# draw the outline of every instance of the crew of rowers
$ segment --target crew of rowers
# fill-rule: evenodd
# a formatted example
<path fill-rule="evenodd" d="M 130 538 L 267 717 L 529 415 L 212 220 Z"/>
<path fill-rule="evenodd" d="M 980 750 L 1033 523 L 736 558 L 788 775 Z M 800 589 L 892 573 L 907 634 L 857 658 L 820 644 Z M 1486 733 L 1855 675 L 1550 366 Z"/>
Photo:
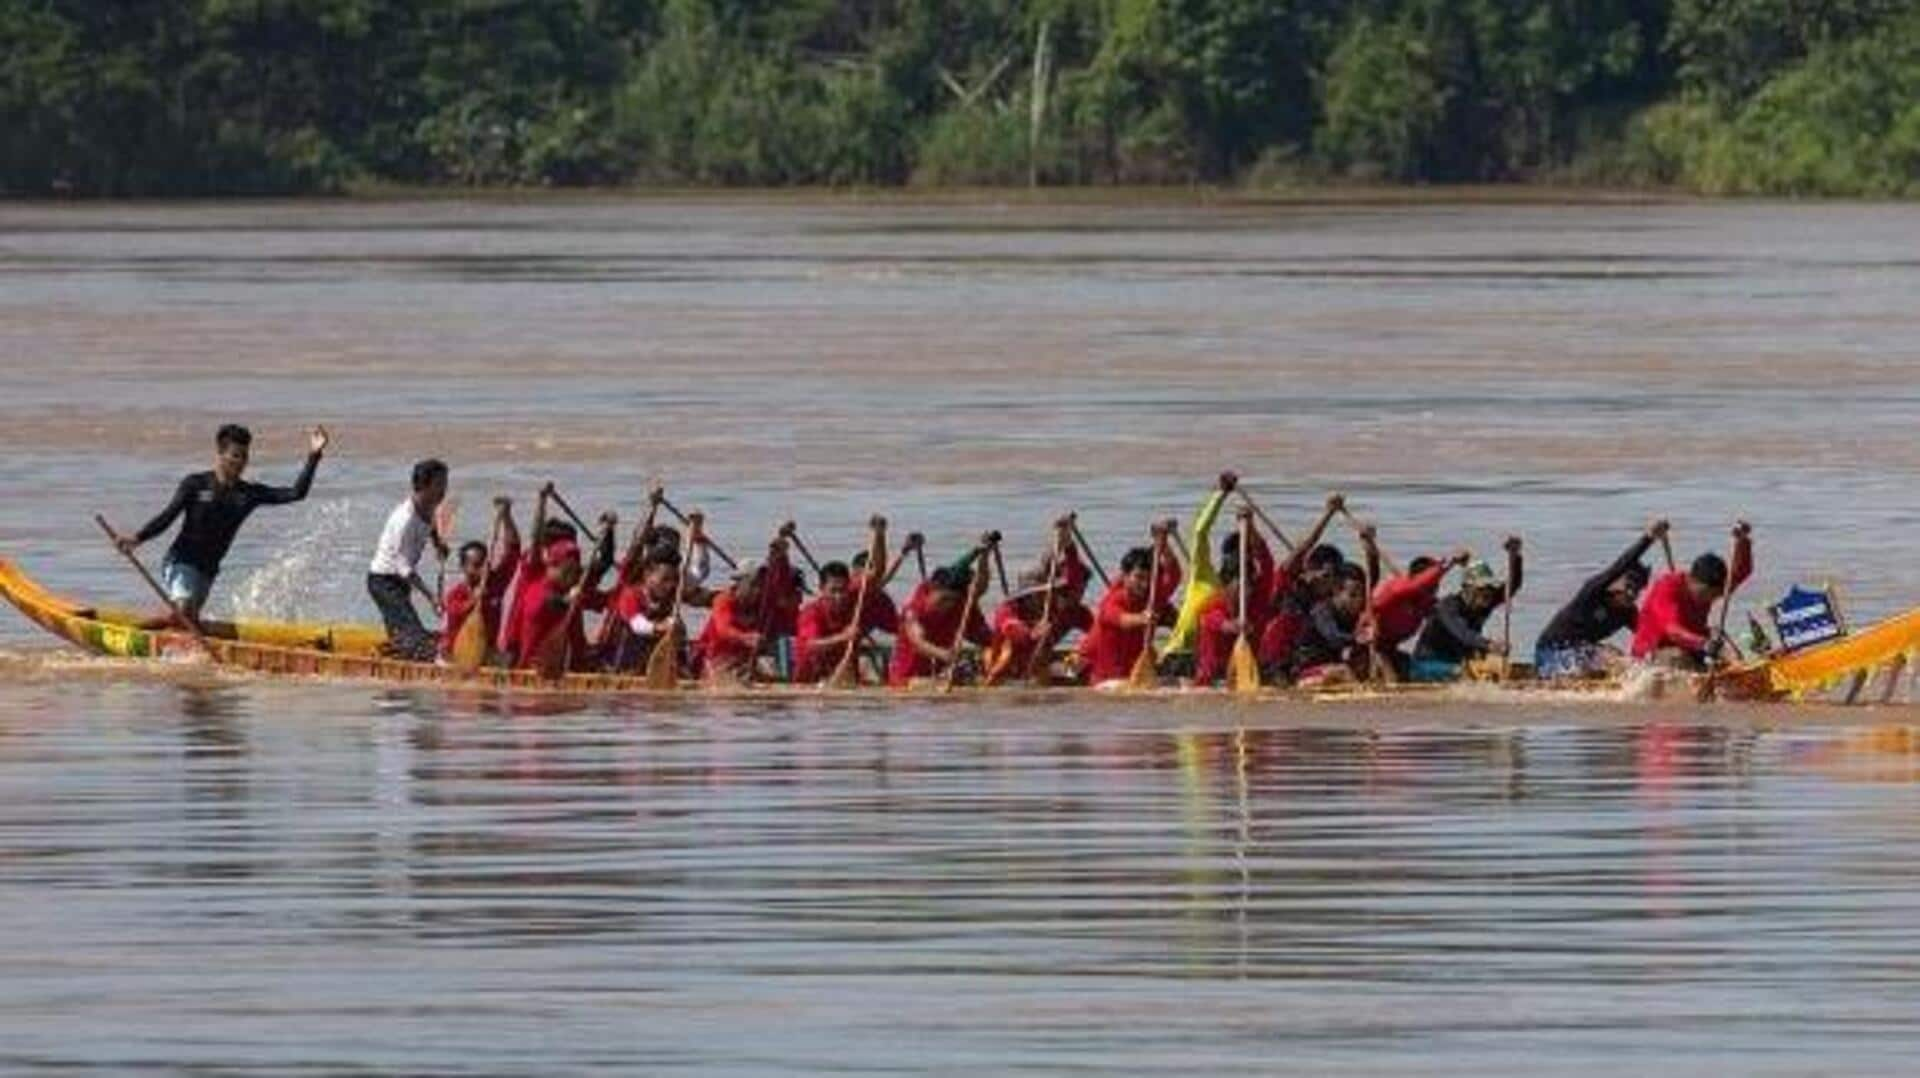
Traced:
<path fill-rule="evenodd" d="M 386 626 L 392 656 L 422 661 L 451 661 L 460 640 L 468 662 L 566 672 L 630 673 L 669 660 L 674 675 L 721 683 L 767 681 L 910 684 L 922 680 L 1099 684 L 1150 675 L 1207 687 L 1226 680 L 1236 652 L 1250 651 L 1264 684 L 1323 685 L 1355 680 L 1442 681 L 1503 673 L 1510 642 L 1487 624 L 1521 590 L 1524 563 L 1521 539 L 1506 539 L 1504 575 L 1462 550 L 1392 564 L 1372 527 L 1354 519 L 1336 492 L 1297 541 L 1289 541 L 1228 472 L 1218 478 L 1183 544 L 1172 520 L 1152 524 L 1147 544 L 1127 550 L 1109 579 L 1069 513 L 1054 522 L 1049 547 L 1016 581 L 1007 579 L 998 533 L 989 532 L 961 557 L 928 571 L 923 538 L 911 533 L 890 558 L 887 521 L 873 517 L 868 548 L 846 561 L 815 562 L 791 521 L 776 529 L 761 560 L 734 561 L 709 535 L 700 512 L 681 514 L 658 486 L 649 491 L 645 518 L 617 550 L 615 514 L 603 514 L 592 532 L 548 483 L 538 494 L 527 541 L 506 498 L 496 498 L 491 534 L 458 547 L 458 578 L 441 594 L 420 575 L 429 547 L 443 561 L 452 554 L 441 511 L 450 484 L 447 464 L 429 459 L 414 466 L 411 492 L 389 515 L 369 567 L 367 589 Z M 1584 583 L 1541 633 L 1534 652 L 1536 675 L 1548 679 L 1602 678 L 1634 662 L 1706 670 L 1722 659 L 1727 640 L 1708 624 L 1713 605 L 1753 571 L 1750 527 L 1735 525 L 1732 564 L 1709 552 L 1682 571 L 1673 568 L 1665 520 L 1654 520 L 1616 560 Z M 234 533 L 253 507 L 303 499 L 328 440 L 316 429 L 306 467 L 293 488 L 266 488 L 242 480 L 249 434 L 231 426 L 220 431 L 215 470 L 183 479 L 172 505 L 120 546 L 127 552 L 183 520 L 161 573 L 177 613 L 196 618 Z M 1355 560 L 1325 538 L 1336 517 L 1345 519 L 1360 547 Z M 910 556 L 921 579 L 898 606 L 887 591 Z M 1224 508 L 1237 493 L 1236 527 L 1215 548 L 1211 538 Z M 861 657 L 879 654 L 878 635 L 893 639 L 884 668 L 861 673 Z M 1644 558 L 1656 543 L 1667 550 L 1668 571 L 1654 580 Z M 441 631 L 428 630 L 415 610 L 415 594 L 442 616 Z M 1090 605 L 1087 590 L 1097 574 L 1106 591 Z M 813 589 L 791 556 L 797 551 L 813 573 Z M 713 581 L 714 560 L 727 564 L 728 580 Z M 686 530 L 660 522 L 663 508 Z"/>

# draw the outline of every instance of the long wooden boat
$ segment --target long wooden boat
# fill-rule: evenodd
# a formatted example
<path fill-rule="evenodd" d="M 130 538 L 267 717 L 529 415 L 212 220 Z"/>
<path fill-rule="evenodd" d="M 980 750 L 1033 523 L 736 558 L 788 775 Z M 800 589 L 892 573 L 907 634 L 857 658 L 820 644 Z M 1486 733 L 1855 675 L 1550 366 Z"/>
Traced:
<path fill-rule="evenodd" d="M 241 622 L 207 622 L 205 645 L 184 629 L 143 629 L 143 615 L 124 610 L 80 604 L 48 592 L 10 561 L 0 556 L 0 594 L 26 617 L 57 637 L 90 654 L 127 659 L 198 659 L 226 669 L 265 675 L 357 679 L 388 683 L 583 695 L 656 696 L 665 692 L 632 675 L 572 673 L 557 679 L 543 678 L 533 671 L 490 668 L 467 672 L 449 666 L 390 658 L 381 654 L 385 633 L 374 625 Z M 1896 673 L 1920 652 L 1920 607 L 1833 642 L 1789 655 L 1740 663 L 1716 676 L 1717 695 L 1730 700 L 1769 701 L 1803 699 L 1890 667 L 1889 689 Z M 1521 678 L 1479 686 L 1499 693 L 1578 692 L 1584 695 L 1624 690 L 1621 682 L 1544 683 Z M 1689 700 L 1695 681 L 1689 675 L 1662 675 L 1636 691 L 1636 695 Z M 1316 689 L 1268 689 L 1261 696 L 1277 699 L 1319 699 L 1378 694 L 1379 688 Z M 821 694 L 815 686 L 750 686 L 736 691 L 750 695 Z M 982 691 L 1022 696 L 1090 691 L 1072 687 L 1041 691 L 1025 686 Z M 1447 685 L 1396 686 L 1393 695 L 1418 695 L 1446 691 Z M 1167 694 L 1227 696 L 1226 690 L 1183 689 L 1168 685 Z"/>

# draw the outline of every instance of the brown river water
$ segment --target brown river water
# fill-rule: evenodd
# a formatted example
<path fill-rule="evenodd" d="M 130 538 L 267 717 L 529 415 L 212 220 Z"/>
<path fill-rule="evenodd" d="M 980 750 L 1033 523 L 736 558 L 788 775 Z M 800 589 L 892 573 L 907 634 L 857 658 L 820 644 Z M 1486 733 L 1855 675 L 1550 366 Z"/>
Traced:
<path fill-rule="evenodd" d="M 1508 700 L 1466 690 L 1442 701 L 1253 706 L 1197 699 L 588 702 L 263 682 L 82 660 L 0 611 L 0 1067 L 476 1073 L 537 1072 L 1888 1073 L 1920 1053 L 1920 714 L 1905 706 L 1842 711 Z M 1761 562 L 1751 601 L 1830 577 L 1858 620 L 1920 603 L 1915 364 L 1920 342 L 1920 207 L 1855 204 L 1279 202 L 1162 197 L 1131 201 L 689 198 L 0 207 L 0 549 L 57 591 L 134 603 L 140 586 L 91 529 L 94 510 L 134 526 L 207 458 L 212 427 L 233 418 L 256 429 L 255 477 L 290 479 L 305 423 L 329 423 L 337 440 L 309 503 L 255 515 L 221 577 L 215 613 L 368 619 L 364 562 L 416 456 L 446 456 L 472 532 L 488 496 L 556 479 L 579 507 L 632 506 L 653 475 L 742 550 L 791 515 L 817 552 L 850 553 L 871 511 L 927 532 L 938 555 L 995 526 L 1025 562 L 1052 514 L 1076 507 L 1109 562 L 1155 515 L 1187 515 L 1224 466 L 1296 527 L 1329 488 L 1343 489 L 1398 555 L 1526 536 L 1530 572 L 1513 621 L 1522 642 L 1653 514 L 1671 515 L 1681 557 L 1722 546 L 1736 515 L 1755 522 Z"/>

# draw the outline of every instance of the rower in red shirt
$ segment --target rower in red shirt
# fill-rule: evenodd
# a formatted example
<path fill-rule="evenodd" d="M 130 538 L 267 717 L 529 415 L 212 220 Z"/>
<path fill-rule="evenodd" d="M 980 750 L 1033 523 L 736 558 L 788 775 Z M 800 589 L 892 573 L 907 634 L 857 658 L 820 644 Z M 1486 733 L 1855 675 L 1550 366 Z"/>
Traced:
<path fill-rule="evenodd" d="M 752 680 L 757 659 L 784 606 L 789 603 L 798 587 L 787 555 L 788 543 L 784 537 L 777 537 L 771 542 L 766 563 L 742 562 L 734 572 L 732 587 L 716 595 L 706 624 L 695 646 L 704 678 L 710 682 L 727 683 Z"/>
<path fill-rule="evenodd" d="M 1749 579 L 1753 566 L 1750 526 L 1746 521 L 1738 521 L 1733 530 L 1734 560 L 1730 575 L 1725 561 L 1716 554 L 1706 553 L 1697 558 L 1686 573 L 1675 571 L 1663 575 L 1649 587 L 1638 616 L 1631 651 L 1635 659 L 1689 669 L 1701 669 L 1717 654 L 1721 642 L 1712 638 L 1708 620 L 1714 602 Z"/>
<path fill-rule="evenodd" d="M 582 589 L 580 608 L 584 610 L 603 610 L 606 598 L 585 576 L 579 545 L 571 539 L 559 538 L 540 551 L 528 553 L 537 569 L 526 582 L 515 604 L 510 637 L 514 645 L 509 657 L 515 667 L 530 668 L 537 663 L 541 646 L 565 621 L 569 640 L 569 669 L 589 670 L 593 664 L 580 616 L 568 617 L 575 589 Z"/>
<path fill-rule="evenodd" d="M 601 657 L 604 668 L 611 672 L 632 672 L 643 668 L 660 640 L 669 632 L 681 630 L 680 640 L 683 645 L 686 639 L 679 607 L 685 604 L 684 593 L 676 603 L 676 592 L 687 586 L 680 552 L 672 546 L 660 544 L 647 550 L 633 572 L 635 580 L 619 587 L 612 597 L 607 616 L 620 622 L 623 630 L 613 635 L 613 648 L 603 650 Z"/>
<path fill-rule="evenodd" d="M 1078 652 L 1081 668 L 1089 685 L 1127 678 L 1146 644 L 1147 625 L 1172 625 L 1177 619 L 1177 609 L 1171 600 L 1182 579 L 1180 564 L 1171 547 L 1169 530 L 1163 525 L 1155 525 L 1152 538 L 1159 551 L 1159 578 L 1153 579 L 1154 550 L 1141 546 L 1129 550 L 1121 562 L 1120 572 L 1100 602 L 1092 629 L 1083 637 Z M 1149 613 L 1147 606 L 1150 591 L 1154 597 L 1155 609 Z"/>
<path fill-rule="evenodd" d="M 989 646 L 993 636 L 977 600 L 989 581 L 985 572 L 975 573 L 973 565 L 979 561 L 977 549 L 959 562 L 941 567 L 915 589 L 901 613 L 900 626 L 889 667 L 889 685 L 905 688 L 915 679 L 931 677 L 946 670 L 959 658 L 957 645 L 961 639 L 983 648 Z M 962 631 L 961 619 L 968 604 L 968 590 L 975 592 L 971 615 Z"/>
<path fill-rule="evenodd" d="M 1075 631 L 1086 632 L 1092 628 L 1093 615 L 1083 602 L 1083 587 L 1090 574 L 1081 559 L 1072 530 L 1073 520 L 1069 515 L 1055 521 L 1054 549 L 1043 556 L 1037 567 L 1021 575 L 1019 590 L 997 607 L 991 620 L 994 635 L 989 650 L 986 683 L 999 684 L 1028 676 L 1038 647 L 1050 656 L 1064 636 Z"/>
<path fill-rule="evenodd" d="M 440 647 L 442 658 L 447 657 L 450 649 L 476 605 L 480 608 L 486 640 L 491 644 L 499 634 L 503 602 L 520 559 L 520 536 L 512 519 L 510 498 L 495 498 L 499 548 L 491 553 L 487 544 L 472 540 L 461 547 L 459 557 L 462 578 L 446 591 L 443 601 L 445 615 Z"/>
<path fill-rule="evenodd" d="M 1417 556 L 1409 562 L 1405 573 L 1378 581 L 1373 592 L 1369 624 L 1373 643 L 1383 659 L 1393 664 L 1397 675 L 1407 676 L 1410 660 L 1400 646 L 1418 634 L 1439 602 L 1438 593 L 1448 572 L 1454 567 L 1467 565 L 1472 559 L 1471 551 L 1455 550 L 1445 561 L 1428 556 Z M 1373 527 L 1367 524 L 1360 533 L 1375 573 L 1381 561 Z"/>

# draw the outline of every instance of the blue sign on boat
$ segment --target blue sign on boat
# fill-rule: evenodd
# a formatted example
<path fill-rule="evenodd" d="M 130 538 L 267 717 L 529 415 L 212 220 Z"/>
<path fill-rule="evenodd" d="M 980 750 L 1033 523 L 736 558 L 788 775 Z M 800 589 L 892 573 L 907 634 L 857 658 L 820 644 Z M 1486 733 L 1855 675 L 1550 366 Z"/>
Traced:
<path fill-rule="evenodd" d="M 1792 652 L 1840 638 L 1844 633 L 1832 596 L 1828 592 L 1795 586 L 1770 610 L 1783 650 Z"/>

